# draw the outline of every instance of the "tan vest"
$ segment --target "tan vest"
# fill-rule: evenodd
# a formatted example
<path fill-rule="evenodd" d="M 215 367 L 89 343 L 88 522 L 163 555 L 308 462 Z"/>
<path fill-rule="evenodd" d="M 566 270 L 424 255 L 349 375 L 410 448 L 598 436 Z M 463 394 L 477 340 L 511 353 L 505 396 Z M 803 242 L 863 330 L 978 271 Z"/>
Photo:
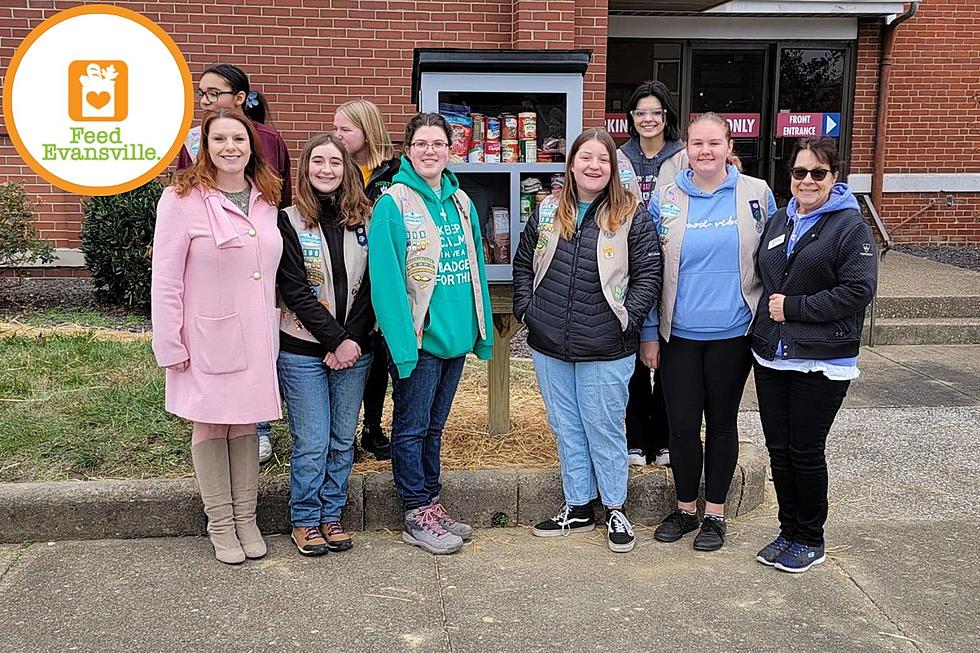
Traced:
<path fill-rule="evenodd" d="M 689 166 L 689 160 L 686 149 L 682 149 L 662 163 L 657 178 L 654 188 L 656 190 L 669 184 L 675 184 L 677 174 L 682 170 L 686 170 Z"/>
<path fill-rule="evenodd" d="M 758 303 L 763 291 L 761 282 L 756 271 L 756 263 L 761 235 L 767 221 L 769 189 L 765 181 L 744 175 L 739 175 L 735 193 L 737 227 L 739 242 L 739 264 L 742 295 L 754 318 Z M 681 249 L 686 230 L 690 199 L 674 182 L 656 189 L 660 208 L 659 233 L 664 264 L 663 281 L 660 305 L 660 333 L 665 340 L 669 341 L 678 283 Z"/>
<path fill-rule="evenodd" d="M 636 199 L 638 203 L 642 203 L 642 194 L 635 171 L 630 160 L 621 150 L 616 149 L 617 158 L 617 162 L 620 180 L 624 188 L 632 193 Z"/>
<path fill-rule="evenodd" d="M 298 210 L 294 205 L 284 209 L 298 237 L 304 260 L 308 279 L 315 288 L 317 300 L 337 319 L 345 323 L 355 299 L 362 285 L 368 262 L 368 224 L 354 230 L 344 229 L 344 260 L 347 276 L 347 291 L 346 314 L 340 318 L 336 314 L 336 299 L 332 277 L 333 271 L 329 250 L 326 240 L 319 225 L 311 229 L 306 227 Z M 280 330 L 294 337 L 313 342 L 319 341 L 304 327 L 296 315 L 284 307 L 281 311 Z"/>
<path fill-rule="evenodd" d="M 600 229 L 597 241 L 597 266 L 603 294 L 610 308 L 619 320 L 624 331 L 628 328 L 629 317 L 624 305 L 629 282 L 629 255 L 628 238 L 633 218 L 632 213 L 614 233 Z M 549 268 L 561 238 L 554 221 L 558 206 L 558 197 L 552 194 L 538 208 L 538 237 L 532 262 L 532 269 L 534 273 L 533 290 L 536 290 Z"/>
<path fill-rule="evenodd" d="M 436 285 L 441 255 L 441 242 L 439 230 L 419 193 L 403 183 L 395 183 L 384 192 L 392 196 L 398 205 L 406 228 L 408 250 L 406 257 L 406 286 L 418 347 L 422 345 L 425 320 Z M 471 283 L 480 337 L 485 340 L 487 335 L 482 289 L 470 212 L 471 201 L 460 188 L 452 196 L 460 217 L 471 277 Z"/>

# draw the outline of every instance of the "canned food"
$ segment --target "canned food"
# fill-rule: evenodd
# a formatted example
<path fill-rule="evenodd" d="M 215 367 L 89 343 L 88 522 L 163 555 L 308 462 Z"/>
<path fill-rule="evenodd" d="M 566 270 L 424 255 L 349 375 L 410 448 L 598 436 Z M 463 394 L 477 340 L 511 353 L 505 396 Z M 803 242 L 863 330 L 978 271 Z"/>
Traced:
<path fill-rule="evenodd" d="M 485 158 L 484 141 L 476 141 L 471 143 L 468 155 L 468 162 L 473 163 L 484 163 Z"/>
<path fill-rule="evenodd" d="M 535 209 L 535 195 L 531 194 L 522 194 L 520 198 L 520 220 L 522 223 L 528 221 L 533 214 Z"/>
<path fill-rule="evenodd" d="M 521 162 L 536 163 L 537 159 L 537 144 L 536 140 L 520 140 L 520 158 Z"/>
<path fill-rule="evenodd" d="M 501 140 L 505 141 L 514 140 L 518 140 L 518 123 L 517 114 L 501 114 Z"/>
<path fill-rule="evenodd" d="M 486 135 L 485 139 L 488 141 L 501 141 L 501 121 L 499 116 L 488 116 L 486 119 Z"/>
<path fill-rule="evenodd" d="M 533 112 L 523 112 L 518 114 L 518 138 L 521 140 L 536 140 L 536 114 Z"/>
<path fill-rule="evenodd" d="M 500 163 L 501 159 L 501 143 L 499 140 L 493 141 L 488 140 L 484 142 L 484 159 L 485 163 Z"/>
<path fill-rule="evenodd" d="M 519 141 L 515 140 L 501 140 L 501 162 L 509 164 L 518 163 L 520 162 L 520 148 Z"/>
<path fill-rule="evenodd" d="M 472 139 L 475 141 L 483 141 L 486 137 L 486 122 L 485 115 L 480 113 L 469 114 L 473 121 L 473 126 Z"/>

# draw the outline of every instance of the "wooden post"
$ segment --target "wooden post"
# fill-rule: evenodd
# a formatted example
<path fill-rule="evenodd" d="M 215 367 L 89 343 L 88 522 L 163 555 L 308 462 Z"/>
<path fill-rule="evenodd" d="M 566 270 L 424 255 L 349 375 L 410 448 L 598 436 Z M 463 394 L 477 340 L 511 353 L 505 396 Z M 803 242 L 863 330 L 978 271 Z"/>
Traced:
<path fill-rule="evenodd" d="M 494 340 L 491 360 L 488 365 L 488 430 L 491 435 L 503 435 L 509 432 L 510 424 L 509 386 L 510 374 L 510 340 L 521 324 L 512 316 L 512 289 L 510 285 L 490 285 L 493 318 Z"/>

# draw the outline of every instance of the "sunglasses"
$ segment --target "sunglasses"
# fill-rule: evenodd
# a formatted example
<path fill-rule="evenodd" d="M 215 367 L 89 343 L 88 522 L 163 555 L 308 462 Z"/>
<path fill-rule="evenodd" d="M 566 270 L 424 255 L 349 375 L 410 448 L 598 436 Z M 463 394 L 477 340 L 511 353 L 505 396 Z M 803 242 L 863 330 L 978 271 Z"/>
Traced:
<path fill-rule="evenodd" d="M 801 167 L 795 167 L 791 169 L 792 176 L 795 180 L 802 181 L 807 177 L 808 173 L 815 182 L 822 182 L 831 171 L 831 170 L 823 168 L 809 169 Z"/>

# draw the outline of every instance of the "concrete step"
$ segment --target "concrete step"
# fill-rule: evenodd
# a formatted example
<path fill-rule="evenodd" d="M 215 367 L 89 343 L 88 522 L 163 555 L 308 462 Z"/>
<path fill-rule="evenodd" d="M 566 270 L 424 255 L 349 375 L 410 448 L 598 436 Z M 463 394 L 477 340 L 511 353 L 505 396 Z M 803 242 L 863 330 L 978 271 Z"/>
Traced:
<path fill-rule="evenodd" d="M 876 320 L 874 338 L 876 345 L 962 344 L 980 344 L 980 317 L 951 317 L 949 318 L 880 318 Z M 867 320 L 864 326 L 863 336 L 864 344 L 868 343 L 871 322 Z"/>
<path fill-rule="evenodd" d="M 879 296 L 876 300 L 876 317 L 881 318 L 980 318 L 980 296 L 974 295 L 946 295 L 942 296 Z"/>

